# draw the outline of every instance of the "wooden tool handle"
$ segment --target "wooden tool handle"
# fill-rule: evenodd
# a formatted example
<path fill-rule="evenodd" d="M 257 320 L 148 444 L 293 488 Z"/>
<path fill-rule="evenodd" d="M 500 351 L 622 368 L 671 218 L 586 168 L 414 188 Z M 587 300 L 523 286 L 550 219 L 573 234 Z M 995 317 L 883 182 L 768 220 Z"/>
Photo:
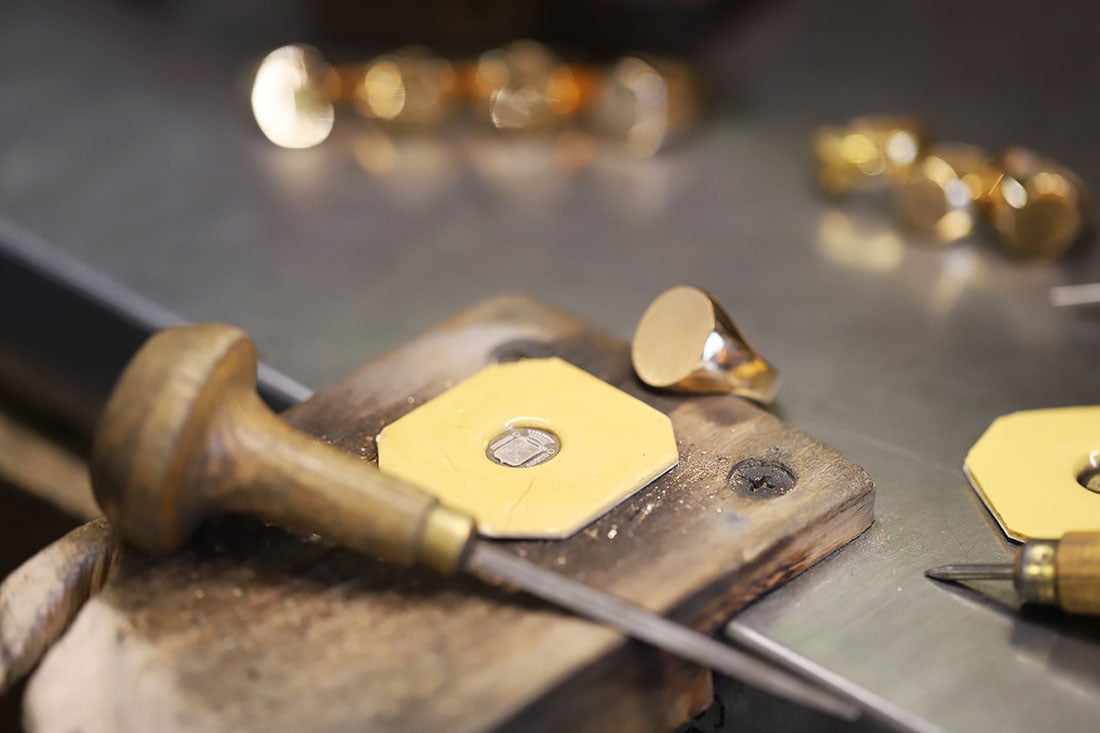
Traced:
<path fill-rule="evenodd" d="M 48 648 L 62 635 L 87 600 L 106 583 L 119 559 L 119 537 L 102 516 L 67 534 L 28 559 L 0 583 L 0 695 L 36 665 Z"/>
<path fill-rule="evenodd" d="M 1059 605 L 1067 612 L 1083 614 L 1100 614 L 1100 532 L 1075 532 L 1066 534 L 1059 542 L 1055 560 L 1056 566 L 1055 573 Z"/>
<path fill-rule="evenodd" d="M 435 498 L 383 475 L 374 466 L 328 446 L 284 424 L 262 403 L 255 392 L 257 363 L 254 345 L 242 331 L 226 326 L 213 324 L 170 329 L 153 336 L 129 364 L 112 394 L 95 435 L 92 460 L 93 489 L 105 513 L 128 540 L 148 551 L 170 551 L 182 544 L 206 515 L 224 511 L 248 512 L 301 532 L 314 532 L 353 549 L 399 563 L 421 562 L 446 573 L 455 570 L 473 533 L 473 520 L 441 507 Z"/>

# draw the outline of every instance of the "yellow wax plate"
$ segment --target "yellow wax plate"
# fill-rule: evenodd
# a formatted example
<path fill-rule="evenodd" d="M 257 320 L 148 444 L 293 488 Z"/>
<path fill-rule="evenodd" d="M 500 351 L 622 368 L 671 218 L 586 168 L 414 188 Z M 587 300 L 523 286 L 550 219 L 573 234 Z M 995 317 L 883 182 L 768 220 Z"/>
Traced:
<path fill-rule="evenodd" d="M 1055 539 L 1070 531 L 1100 530 L 1100 494 L 1082 485 L 1079 477 L 1100 473 L 1100 405 L 1016 412 L 997 418 L 971 449 L 965 460 L 965 469 L 972 485 L 1009 537 L 1021 541 L 1034 538 Z"/>
<path fill-rule="evenodd" d="M 679 461 L 675 438 L 668 416 L 559 358 L 524 360 L 490 366 L 387 426 L 377 437 L 379 469 L 430 492 L 448 506 L 475 516 L 482 535 L 513 538 L 566 538 L 672 468 Z"/>

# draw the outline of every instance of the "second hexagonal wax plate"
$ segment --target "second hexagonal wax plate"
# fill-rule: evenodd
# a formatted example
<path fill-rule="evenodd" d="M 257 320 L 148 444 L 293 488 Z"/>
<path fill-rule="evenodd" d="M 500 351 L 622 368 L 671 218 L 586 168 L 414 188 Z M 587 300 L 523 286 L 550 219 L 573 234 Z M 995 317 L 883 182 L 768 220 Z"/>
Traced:
<path fill-rule="evenodd" d="M 964 467 L 971 484 L 1008 537 L 1017 541 L 1060 537 L 1069 532 L 1094 531 L 1100 529 L 1100 406 L 1080 406 L 1015 412 L 996 419 L 968 452 Z"/>
<path fill-rule="evenodd" d="M 387 426 L 377 437 L 379 468 L 435 494 L 443 503 L 476 517 L 481 534 L 496 537 L 523 538 L 566 538 L 673 467 L 678 459 L 675 437 L 668 416 L 557 357 L 491 365 Z"/>

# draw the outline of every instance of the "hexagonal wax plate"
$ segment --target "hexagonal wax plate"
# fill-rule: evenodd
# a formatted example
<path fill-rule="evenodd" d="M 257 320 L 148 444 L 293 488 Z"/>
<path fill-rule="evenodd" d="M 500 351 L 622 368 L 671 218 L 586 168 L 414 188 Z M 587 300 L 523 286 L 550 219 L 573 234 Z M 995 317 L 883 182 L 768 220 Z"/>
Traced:
<path fill-rule="evenodd" d="M 1031 539 L 1057 539 L 1067 532 L 1100 530 L 1100 494 L 1094 488 L 1096 475 L 1100 473 L 1100 405 L 1014 412 L 997 418 L 969 451 L 963 466 L 972 485 L 1008 537 L 1020 541 Z"/>
<path fill-rule="evenodd" d="M 379 468 L 434 494 L 446 505 L 473 515 L 483 536 L 518 538 L 566 538 L 675 466 L 678 460 L 675 437 L 668 416 L 559 358 L 525 360 L 488 366 L 465 381 L 385 427 L 377 438 Z"/>

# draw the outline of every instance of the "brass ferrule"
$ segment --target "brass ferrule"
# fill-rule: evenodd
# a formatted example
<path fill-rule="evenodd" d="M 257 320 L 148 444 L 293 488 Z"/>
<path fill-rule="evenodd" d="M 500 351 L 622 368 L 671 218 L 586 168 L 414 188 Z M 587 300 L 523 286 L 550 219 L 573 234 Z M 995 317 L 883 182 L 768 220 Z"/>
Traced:
<path fill-rule="evenodd" d="M 438 505 L 428 514 L 417 552 L 417 562 L 435 571 L 445 575 L 452 575 L 458 570 L 475 535 L 476 526 L 473 518 Z"/>
<path fill-rule="evenodd" d="M 1016 559 L 1014 574 L 1014 584 L 1023 602 L 1046 605 L 1057 605 L 1057 588 L 1055 578 L 1055 561 L 1058 543 L 1056 540 L 1031 540 L 1026 543 Z"/>

